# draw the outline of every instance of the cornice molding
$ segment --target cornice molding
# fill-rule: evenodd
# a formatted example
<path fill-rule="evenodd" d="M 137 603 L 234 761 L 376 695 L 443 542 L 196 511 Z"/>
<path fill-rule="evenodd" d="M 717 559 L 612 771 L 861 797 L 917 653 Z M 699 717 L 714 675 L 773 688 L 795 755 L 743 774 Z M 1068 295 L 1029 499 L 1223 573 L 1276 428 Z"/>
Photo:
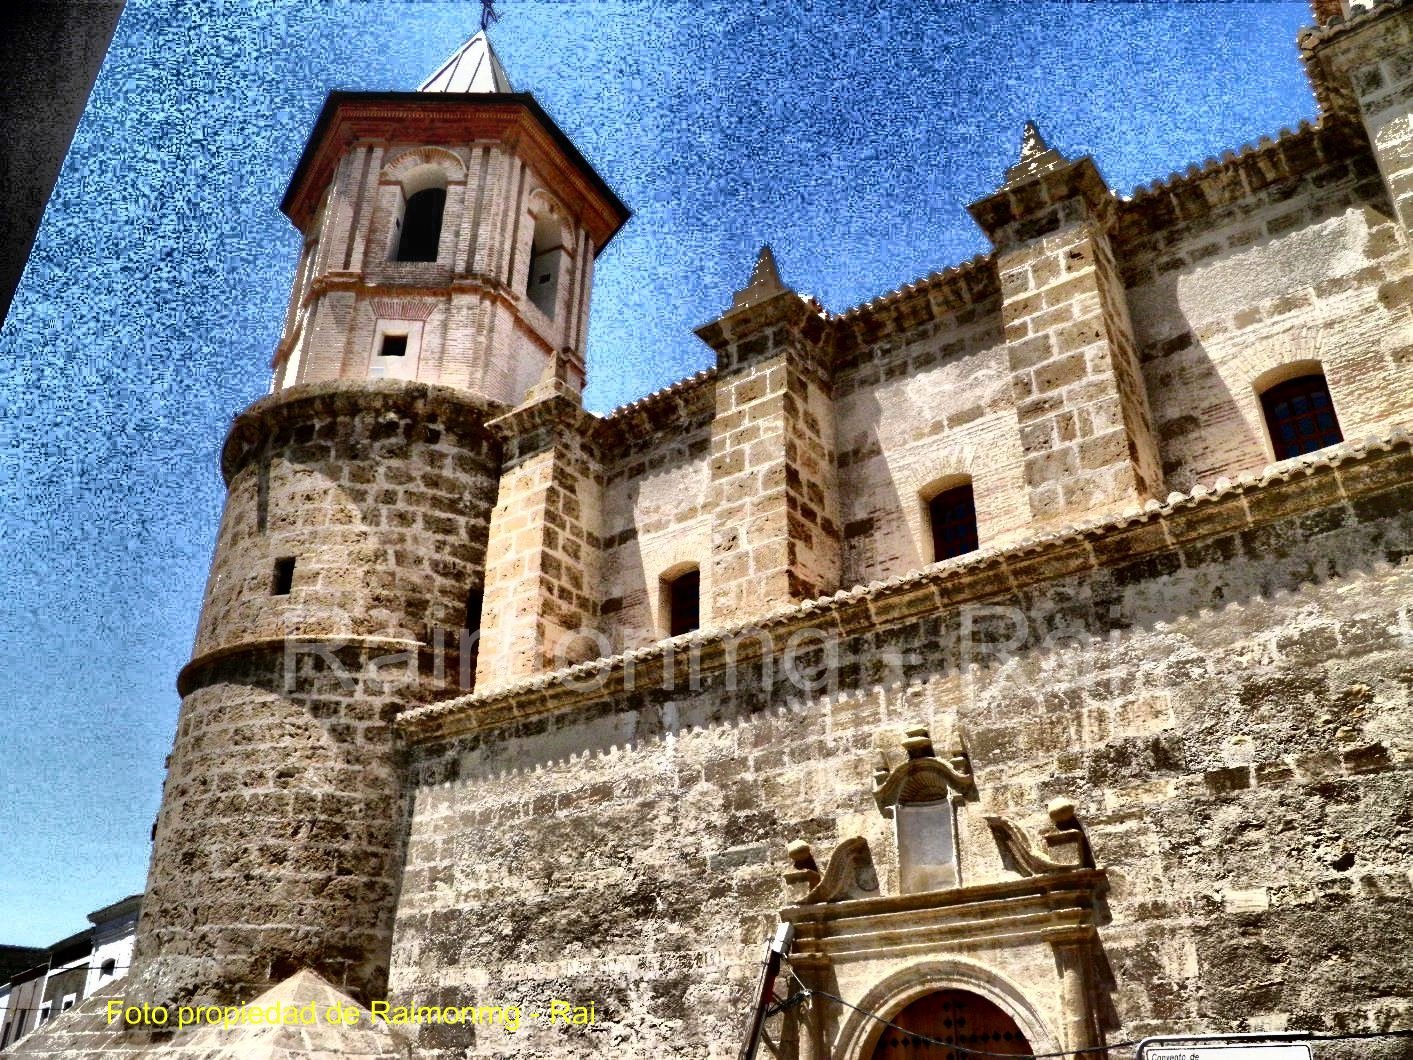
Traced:
<path fill-rule="evenodd" d="M 261 447 L 273 431 L 284 424 L 318 418 L 337 418 L 384 410 L 393 411 L 421 421 L 434 418 L 447 426 L 469 430 L 493 441 L 495 437 L 487 428 L 488 423 L 503 412 L 505 407 L 459 389 L 408 380 L 339 380 L 301 384 L 281 390 L 258 400 L 234 419 L 222 447 L 220 465 L 226 486 Z"/>
<path fill-rule="evenodd" d="M 530 165 L 586 226 L 597 255 L 628 219 L 630 212 L 529 93 L 461 94 L 331 92 L 327 97 L 280 206 L 299 230 L 308 230 L 325 191 L 331 186 L 338 161 L 355 142 L 418 144 L 498 142 Z"/>

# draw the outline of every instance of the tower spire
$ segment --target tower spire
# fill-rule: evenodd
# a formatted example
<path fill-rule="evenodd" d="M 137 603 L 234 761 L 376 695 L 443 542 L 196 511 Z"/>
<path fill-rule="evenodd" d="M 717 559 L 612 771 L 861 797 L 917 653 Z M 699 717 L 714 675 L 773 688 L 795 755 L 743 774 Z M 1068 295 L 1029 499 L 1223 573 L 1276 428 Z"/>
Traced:
<path fill-rule="evenodd" d="M 787 289 L 781 280 L 771 247 L 767 244 L 761 246 L 757 259 L 746 287 L 734 294 L 732 309 L 752 304 Z"/>
<path fill-rule="evenodd" d="M 1023 129 L 1018 160 L 1016 164 L 1007 169 L 1005 176 L 1005 185 L 1017 184 L 1065 163 L 1067 159 L 1057 150 L 1049 146 L 1035 121 L 1027 119 Z"/>
<path fill-rule="evenodd" d="M 490 10 L 489 2 L 482 13 L 482 29 L 447 58 L 436 71 L 420 85 L 418 91 L 452 93 L 512 93 L 514 89 L 484 30 L 488 20 L 495 21 L 500 15 Z"/>

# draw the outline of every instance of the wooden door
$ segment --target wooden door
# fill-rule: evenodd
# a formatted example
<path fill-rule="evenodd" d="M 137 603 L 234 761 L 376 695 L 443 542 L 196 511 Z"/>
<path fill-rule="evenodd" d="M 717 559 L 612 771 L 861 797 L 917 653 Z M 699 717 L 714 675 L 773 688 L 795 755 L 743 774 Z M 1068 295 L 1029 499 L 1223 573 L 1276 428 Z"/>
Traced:
<path fill-rule="evenodd" d="M 1029 1055 L 1033 1049 L 1013 1019 L 991 1001 L 963 990 L 943 990 L 926 995 L 911 1003 L 891 1020 L 903 1030 L 886 1027 L 872 1054 L 874 1060 L 986 1060 L 969 1053 L 956 1051 L 943 1044 L 934 1044 L 912 1035 L 919 1035 L 941 1042 L 1002 1055 Z"/>

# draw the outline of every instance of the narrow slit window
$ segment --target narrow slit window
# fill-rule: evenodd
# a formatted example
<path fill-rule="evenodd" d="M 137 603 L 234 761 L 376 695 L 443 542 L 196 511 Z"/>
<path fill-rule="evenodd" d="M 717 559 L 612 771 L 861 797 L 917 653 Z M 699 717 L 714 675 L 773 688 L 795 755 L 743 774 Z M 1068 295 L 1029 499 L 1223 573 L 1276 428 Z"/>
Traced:
<path fill-rule="evenodd" d="M 484 597 L 482 588 L 469 590 L 466 602 L 465 629 L 472 634 L 479 633 L 481 626 L 481 618 Z"/>
<path fill-rule="evenodd" d="M 383 334 L 378 356 L 384 357 L 402 357 L 406 356 L 408 344 L 408 334 Z"/>
<path fill-rule="evenodd" d="M 669 579 L 665 579 L 665 601 L 668 612 L 668 634 L 673 637 L 700 629 L 700 571 L 695 567 Z"/>
<path fill-rule="evenodd" d="M 275 560 L 272 587 L 272 596 L 288 596 L 291 592 L 296 561 L 294 557 L 282 557 Z"/>
<path fill-rule="evenodd" d="M 482 588 L 473 588 L 467 593 L 464 626 L 464 632 L 461 639 L 463 687 L 468 691 L 474 689 L 479 652 L 484 595 Z"/>
<path fill-rule="evenodd" d="M 439 243 L 446 197 L 445 188 L 427 188 L 407 198 L 397 246 L 396 260 L 407 262 L 433 262 L 437 260 Z"/>
<path fill-rule="evenodd" d="M 1341 442 L 1343 438 L 1323 373 L 1313 373 L 1290 379 L 1269 388 L 1262 395 L 1262 405 L 1276 460 L 1282 460 L 1301 455 Z"/>
<path fill-rule="evenodd" d="M 937 493 L 927 504 L 932 536 L 934 562 L 952 558 L 976 550 L 979 546 L 973 487 L 969 482 Z"/>

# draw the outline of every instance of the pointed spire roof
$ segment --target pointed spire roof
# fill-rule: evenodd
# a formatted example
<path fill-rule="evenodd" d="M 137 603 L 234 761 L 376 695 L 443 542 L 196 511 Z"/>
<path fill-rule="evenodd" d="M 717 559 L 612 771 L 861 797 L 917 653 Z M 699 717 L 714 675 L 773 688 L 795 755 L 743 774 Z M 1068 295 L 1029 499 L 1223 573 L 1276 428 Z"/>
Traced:
<path fill-rule="evenodd" d="M 1005 184 L 1010 185 L 1019 183 L 1063 164 L 1069 161 L 1060 152 L 1050 147 L 1033 120 L 1029 120 L 1024 124 L 1018 161 L 1005 172 Z"/>
<path fill-rule="evenodd" d="M 787 289 L 782 281 L 770 246 L 766 244 L 761 247 L 749 281 L 746 287 L 734 294 L 732 306 L 733 309 L 752 304 Z"/>
<path fill-rule="evenodd" d="M 444 62 L 417 90 L 424 92 L 464 93 L 510 93 L 514 91 L 503 67 L 489 42 L 486 32 L 482 30 L 465 43 Z"/>

